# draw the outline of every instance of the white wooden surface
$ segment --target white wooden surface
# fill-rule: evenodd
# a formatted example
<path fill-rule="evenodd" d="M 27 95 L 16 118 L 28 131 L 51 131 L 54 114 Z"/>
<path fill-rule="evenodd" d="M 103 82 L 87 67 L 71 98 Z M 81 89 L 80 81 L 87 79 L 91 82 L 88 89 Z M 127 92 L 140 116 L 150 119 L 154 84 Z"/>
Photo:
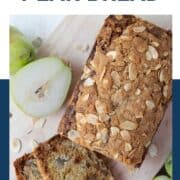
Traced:
<path fill-rule="evenodd" d="M 31 25 L 28 23 L 26 26 L 26 16 L 16 16 L 12 17 L 10 22 L 18 27 L 32 39 L 36 38 L 38 36 L 42 37 L 44 40 L 43 44 L 38 53 L 39 56 L 57 55 L 70 62 L 72 66 L 73 74 L 73 82 L 71 88 L 72 91 L 74 84 L 79 77 L 82 67 L 86 60 L 90 52 L 98 32 L 106 16 L 67 16 L 64 20 L 62 16 L 32 17 Z M 47 118 L 47 122 L 43 128 L 36 128 L 33 124 L 33 118 L 27 116 L 18 109 L 11 99 L 10 110 L 12 113 L 12 117 L 10 120 L 10 140 L 14 137 L 20 138 L 22 142 L 22 150 L 18 153 L 14 153 L 10 150 L 10 179 L 13 180 L 15 179 L 13 166 L 12 165 L 13 161 L 25 153 L 32 151 L 31 142 L 33 139 L 39 142 L 46 140 L 57 132 L 57 127 L 65 109 L 65 105 L 55 114 Z M 124 180 L 151 180 L 153 177 L 161 167 L 171 149 L 171 126 L 172 122 L 171 115 L 171 105 L 170 105 L 156 135 L 153 140 L 153 144 L 157 145 L 158 152 L 156 157 L 152 158 L 147 154 L 144 162 L 140 169 L 130 174 L 123 166 L 118 163 L 114 162 L 109 163 L 114 175 L 119 179 Z M 156 23 L 165 28 L 171 28 L 171 16 L 143 16 L 143 17 Z M 32 130 L 30 134 L 27 133 Z M 31 18 L 29 15 L 28 18 Z M 56 30 L 54 31 L 55 26 Z"/>

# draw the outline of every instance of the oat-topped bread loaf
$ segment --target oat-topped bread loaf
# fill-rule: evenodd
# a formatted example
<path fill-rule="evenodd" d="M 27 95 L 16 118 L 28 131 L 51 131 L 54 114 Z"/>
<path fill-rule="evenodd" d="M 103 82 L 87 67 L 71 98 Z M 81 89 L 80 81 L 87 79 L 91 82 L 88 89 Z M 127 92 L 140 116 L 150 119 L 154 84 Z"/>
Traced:
<path fill-rule="evenodd" d="M 97 156 L 97 153 L 92 152 L 83 147 L 79 145 L 77 145 L 71 141 L 58 135 L 57 135 L 46 142 L 39 145 L 35 151 L 34 150 L 34 155 L 37 159 L 37 163 L 44 180 L 112 180 L 114 179 L 105 164 L 103 160 Z"/>
<path fill-rule="evenodd" d="M 43 179 L 38 169 L 37 165 L 36 160 L 33 155 L 32 152 L 31 154 L 27 154 L 18 159 L 14 162 L 14 164 L 17 180 L 43 180 Z"/>
<path fill-rule="evenodd" d="M 105 23 L 97 37 L 95 45 L 85 66 L 80 80 L 77 84 L 75 88 L 65 115 L 60 124 L 59 133 L 80 144 L 92 150 L 94 150 L 104 155 L 117 160 L 129 166 L 134 167 L 142 163 L 146 150 L 151 142 L 153 136 L 156 132 L 172 94 L 171 89 L 172 80 L 171 79 L 171 33 L 153 24 L 133 16 L 109 16 L 105 21 Z"/>

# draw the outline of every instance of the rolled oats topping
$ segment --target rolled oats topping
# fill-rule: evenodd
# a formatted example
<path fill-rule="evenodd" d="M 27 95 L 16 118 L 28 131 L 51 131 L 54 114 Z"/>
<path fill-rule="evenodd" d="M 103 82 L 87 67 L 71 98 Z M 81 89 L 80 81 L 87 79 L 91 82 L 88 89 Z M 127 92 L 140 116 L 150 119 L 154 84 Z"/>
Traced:
<path fill-rule="evenodd" d="M 131 83 L 128 83 L 124 85 L 124 89 L 126 92 L 131 90 Z"/>
<path fill-rule="evenodd" d="M 100 101 L 101 100 L 96 100 L 95 103 L 95 107 L 97 111 L 99 114 L 106 113 L 107 113 L 107 107 L 105 103 Z"/>
<path fill-rule="evenodd" d="M 129 141 L 131 137 L 130 138 L 130 134 L 129 131 L 125 130 L 122 130 L 120 133 L 121 136 L 123 140 L 128 141 Z"/>
<path fill-rule="evenodd" d="M 150 45 L 148 47 L 148 51 L 146 52 L 147 54 L 146 53 L 147 60 L 151 60 L 154 59 L 154 60 L 158 59 L 158 55 L 159 56 L 157 51 L 156 48 Z"/>
<path fill-rule="evenodd" d="M 135 93 L 136 96 L 137 94 L 137 96 L 141 94 L 141 90 L 138 88 Z"/>
<path fill-rule="evenodd" d="M 139 33 L 145 31 L 146 27 L 144 26 L 135 26 L 134 28 L 133 26 L 133 31 L 137 33 Z"/>
<path fill-rule="evenodd" d="M 136 65 L 132 63 L 130 63 L 129 66 L 129 79 L 131 80 L 135 80 L 137 76 L 137 72 Z"/>
<path fill-rule="evenodd" d="M 84 115 L 81 113 L 76 113 L 76 121 L 77 121 L 82 124 L 85 124 L 86 123 L 86 119 Z"/>
<path fill-rule="evenodd" d="M 106 122 L 110 120 L 110 116 L 107 114 L 100 114 L 99 117 L 99 121 L 104 122 Z"/>
<path fill-rule="evenodd" d="M 120 128 L 126 130 L 133 130 L 137 129 L 138 126 L 137 123 L 130 121 L 126 120 L 128 121 L 125 121 L 120 124 Z"/>
<path fill-rule="evenodd" d="M 172 80 L 171 75 L 172 71 L 171 68 L 172 64 L 171 59 L 171 36 L 167 31 L 147 22 L 136 18 L 132 16 L 117 16 L 119 17 L 109 16 L 96 41 L 94 49 L 87 62 L 83 72 L 85 79 L 82 80 L 76 91 L 71 105 L 68 111 L 75 115 L 75 122 L 72 120 L 74 115 L 66 115 L 64 122 L 62 126 L 65 130 L 64 131 L 71 139 L 75 139 L 79 138 L 78 143 L 107 156 L 118 160 L 128 165 L 134 166 L 141 163 L 147 147 L 147 142 L 151 142 L 153 135 L 154 135 L 161 120 L 167 104 L 171 98 L 172 94 L 171 88 Z"/>
<path fill-rule="evenodd" d="M 110 129 L 111 133 L 111 136 L 115 136 L 120 132 L 119 128 L 115 127 L 111 127 Z"/>
<path fill-rule="evenodd" d="M 132 147 L 130 143 L 125 143 L 125 152 L 128 152 L 132 150 Z"/>
<path fill-rule="evenodd" d="M 88 77 L 90 78 L 87 78 L 84 82 L 84 86 L 93 86 L 95 82 L 92 78 Z"/>
<path fill-rule="evenodd" d="M 97 124 L 98 118 L 95 114 L 88 114 L 86 115 L 87 123 L 95 125 Z"/>
<path fill-rule="evenodd" d="M 83 101 L 87 101 L 89 98 L 89 94 L 85 94 L 82 98 Z"/>
<path fill-rule="evenodd" d="M 74 141 L 78 138 L 80 137 L 80 133 L 78 131 L 74 130 L 70 130 L 67 135 L 68 135 L 68 138 L 72 140 L 73 141 Z"/>
<path fill-rule="evenodd" d="M 118 72 L 116 71 L 112 71 L 111 74 L 112 79 L 114 83 L 116 86 L 120 86 L 120 76 Z"/>
<path fill-rule="evenodd" d="M 116 51 L 110 51 L 106 54 L 107 56 L 112 58 L 112 60 L 115 60 L 117 55 Z"/>
<path fill-rule="evenodd" d="M 151 100 L 147 100 L 146 103 L 147 109 L 150 110 L 154 109 L 155 107 L 155 105 L 153 101 Z"/>
<path fill-rule="evenodd" d="M 101 141 L 102 143 L 106 143 L 108 139 L 108 129 L 105 128 L 103 129 L 99 132 L 96 134 L 96 139 Z"/>
<path fill-rule="evenodd" d="M 153 40 L 152 45 L 155 47 L 159 47 L 160 44 L 158 42 L 154 41 Z"/>

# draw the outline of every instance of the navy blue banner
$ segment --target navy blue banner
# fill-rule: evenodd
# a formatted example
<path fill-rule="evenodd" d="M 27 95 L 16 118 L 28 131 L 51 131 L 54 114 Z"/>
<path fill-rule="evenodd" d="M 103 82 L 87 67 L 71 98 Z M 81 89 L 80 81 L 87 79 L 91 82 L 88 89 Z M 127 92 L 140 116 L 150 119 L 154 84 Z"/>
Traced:
<path fill-rule="evenodd" d="M 0 165 L 0 179 L 7 180 L 9 179 L 9 80 L 0 80 L 0 122 L 1 120 L 0 127 Z"/>
<path fill-rule="evenodd" d="M 180 112 L 180 80 L 174 80 L 173 83 L 173 166 L 174 164 L 173 169 L 173 180 L 179 180 L 180 178 L 180 114 L 179 116 Z"/>
<path fill-rule="evenodd" d="M 9 179 L 9 80 L 0 80 L 0 121 L 1 119 L 0 128 L 0 142 L 1 140 L 0 149 L 0 161 L 1 165 L 0 172 L 0 179 L 7 180 Z M 179 168 L 180 160 L 180 118 L 179 114 L 180 110 L 180 80 L 174 80 L 173 83 L 173 165 L 174 163 L 173 170 L 173 180 L 179 180 L 180 178 Z"/>

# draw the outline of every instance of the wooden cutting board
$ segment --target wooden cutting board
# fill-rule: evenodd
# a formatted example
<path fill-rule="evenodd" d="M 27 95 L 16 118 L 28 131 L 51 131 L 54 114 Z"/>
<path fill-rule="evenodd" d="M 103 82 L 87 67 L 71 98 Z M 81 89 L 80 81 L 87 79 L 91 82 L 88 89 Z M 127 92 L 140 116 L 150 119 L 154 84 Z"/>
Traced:
<path fill-rule="evenodd" d="M 106 16 L 96 16 L 92 15 L 90 16 L 66 16 L 62 23 L 61 23 L 47 40 L 47 41 L 43 43 L 38 52 L 38 56 L 41 57 L 52 55 L 58 56 L 64 59 L 70 63 L 73 71 L 73 81 L 69 95 L 69 97 L 76 82 L 80 75 L 82 68 L 86 61 L 90 53 L 96 37 L 103 23 Z M 117 180 L 152 180 L 152 179 L 162 166 L 166 158 L 171 150 L 171 142 L 172 110 L 172 106 L 170 102 L 167 110 L 163 120 L 154 138 L 150 149 L 151 153 L 148 152 L 143 163 L 141 167 L 133 172 L 128 172 L 126 168 L 121 165 L 121 164 L 114 161 L 109 161 L 109 166 Z M 14 176 L 14 171 L 12 166 L 12 162 L 18 157 L 26 152 L 32 151 L 32 148 L 28 144 L 34 139 L 39 142 L 46 140 L 50 137 L 57 132 L 57 128 L 61 118 L 65 110 L 66 104 L 55 114 L 51 116 L 46 118 L 47 122 L 43 128 L 34 128 L 32 121 L 32 118 L 27 116 L 20 111 L 11 100 L 11 112 L 14 114 L 10 122 L 11 130 L 10 134 L 10 138 L 15 137 L 21 138 L 22 142 L 22 150 L 19 154 L 10 153 L 10 165 L 11 179 L 15 179 Z M 168 16 L 149 16 L 143 16 L 143 17 L 156 23 L 165 28 L 171 28 L 170 17 Z M 29 135 L 27 132 L 32 130 L 32 131 Z"/>

